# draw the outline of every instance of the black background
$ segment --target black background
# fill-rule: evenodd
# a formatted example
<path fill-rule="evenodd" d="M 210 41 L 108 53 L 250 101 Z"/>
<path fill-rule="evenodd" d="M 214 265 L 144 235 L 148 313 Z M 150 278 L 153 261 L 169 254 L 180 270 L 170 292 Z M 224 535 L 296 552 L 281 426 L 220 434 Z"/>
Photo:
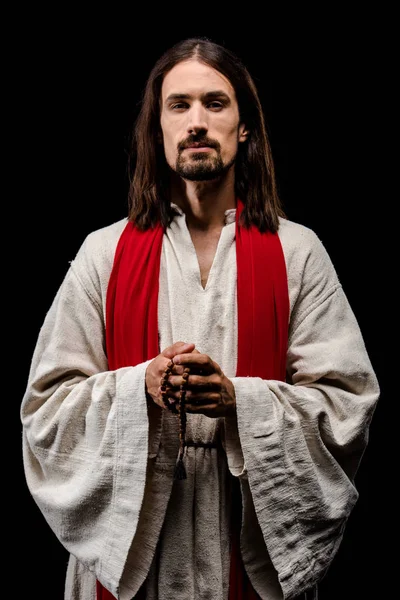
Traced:
<path fill-rule="evenodd" d="M 17 473 L 12 469 L 11 509 L 17 509 L 17 528 L 11 532 L 12 562 L 17 561 L 21 574 L 13 582 L 17 597 L 62 600 L 67 554 L 48 527 L 26 488 L 22 465 L 19 407 L 25 388 L 30 360 L 42 320 L 80 244 L 90 231 L 125 216 L 127 207 L 126 147 L 147 75 L 161 52 L 184 37 L 201 34 L 226 45 L 242 58 L 256 81 L 264 108 L 275 161 L 280 194 L 288 217 L 314 229 L 327 248 L 363 332 L 368 351 L 383 391 L 371 428 L 369 444 L 356 481 L 360 497 L 349 522 L 341 549 L 321 586 L 320 600 L 378 598 L 389 597 L 391 549 L 387 542 L 393 532 L 393 495 L 388 403 L 387 358 L 384 321 L 392 287 L 383 263 L 386 223 L 391 217 L 385 185 L 385 146 L 380 137 L 385 117 L 385 80 L 390 42 L 375 14 L 313 15 L 298 22 L 296 13 L 281 19 L 268 15 L 235 13 L 228 20 L 207 18 L 210 6 L 197 6 L 203 18 L 200 26 L 196 10 L 187 14 L 185 5 L 172 5 L 162 14 L 154 7 L 153 14 L 139 16 L 132 10 L 118 15 L 63 12 L 25 15 L 16 27 L 11 52 L 17 63 L 13 79 L 16 117 L 13 149 L 17 170 L 8 204 L 14 215 L 20 252 L 15 255 L 11 309 L 16 310 L 18 330 L 10 344 L 17 356 L 18 371 L 12 386 L 14 413 L 14 451 Z"/>

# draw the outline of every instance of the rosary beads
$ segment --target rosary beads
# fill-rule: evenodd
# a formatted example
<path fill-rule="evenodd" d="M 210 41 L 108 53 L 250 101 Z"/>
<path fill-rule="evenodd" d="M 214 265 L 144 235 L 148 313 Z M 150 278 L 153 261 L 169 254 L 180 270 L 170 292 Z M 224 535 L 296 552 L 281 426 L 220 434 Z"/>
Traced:
<path fill-rule="evenodd" d="M 175 414 L 177 414 L 179 418 L 179 450 L 174 472 L 174 479 L 185 480 L 187 476 L 185 466 L 183 461 L 185 446 L 186 424 L 187 418 L 186 414 L 185 399 L 190 370 L 186 367 L 182 375 L 182 381 L 180 388 L 179 400 L 171 402 L 167 394 L 168 379 L 175 365 L 172 359 L 167 365 L 160 382 L 162 400 L 166 408 Z"/>

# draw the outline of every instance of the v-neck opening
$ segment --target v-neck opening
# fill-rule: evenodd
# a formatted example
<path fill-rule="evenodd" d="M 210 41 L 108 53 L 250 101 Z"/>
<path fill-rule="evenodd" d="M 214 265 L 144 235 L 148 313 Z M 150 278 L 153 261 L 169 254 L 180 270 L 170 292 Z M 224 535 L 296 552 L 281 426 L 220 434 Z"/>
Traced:
<path fill-rule="evenodd" d="M 206 283 L 204 288 L 202 284 L 201 274 L 201 270 L 199 261 L 194 243 L 185 219 L 185 223 L 186 231 L 190 241 L 191 246 L 194 259 L 196 262 L 197 271 L 197 275 L 196 279 L 201 292 L 206 293 L 211 287 L 214 276 L 215 270 L 218 268 L 215 266 L 218 262 L 219 256 L 221 251 L 221 247 L 223 243 L 223 237 L 226 231 L 226 227 L 230 225 L 229 223 L 225 224 L 222 228 L 220 233 L 211 265 L 208 274 Z"/>
<path fill-rule="evenodd" d="M 222 227 L 205 286 L 202 285 L 200 263 L 197 254 L 195 246 L 186 221 L 186 216 L 181 208 L 173 204 L 178 214 L 175 218 L 177 227 L 180 228 L 186 248 L 186 259 L 185 256 L 185 250 L 181 255 L 181 259 L 176 255 L 178 261 L 181 265 L 181 271 L 183 276 L 192 282 L 191 285 L 198 289 L 202 296 L 207 296 L 207 294 L 213 287 L 215 283 L 214 279 L 219 276 L 219 272 L 220 268 L 219 261 L 221 254 L 225 251 L 225 247 L 232 235 L 232 230 L 235 226 L 236 208 L 225 210 L 225 225 Z"/>

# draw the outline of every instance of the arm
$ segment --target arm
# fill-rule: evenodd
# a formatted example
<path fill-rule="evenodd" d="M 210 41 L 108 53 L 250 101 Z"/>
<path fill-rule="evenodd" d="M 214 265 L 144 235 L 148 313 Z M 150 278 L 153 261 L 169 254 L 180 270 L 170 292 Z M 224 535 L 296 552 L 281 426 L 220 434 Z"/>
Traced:
<path fill-rule="evenodd" d="M 346 522 L 358 497 L 354 479 L 368 441 L 370 423 L 379 395 L 379 386 L 367 353 L 358 324 L 326 252 L 314 235 L 308 234 L 308 239 L 294 240 L 293 250 L 287 243 L 284 247 L 287 260 L 291 306 L 286 381 L 266 381 L 256 378 L 233 378 L 236 396 L 236 418 L 226 418 L 226 447 L 231 472 L 240 478 L 243 486 L 249 491 L 267 547 L 285 589 L 289 589 L 292 577 L 310 577 L 310 587 L 329 564 L 340 543 Z"/>
<path fill-rule="evenodd" d="M 109 265 L 104 266 L 104 273 L 94 265 L 95 256 L 85 245 L 67 273 L 41 328 L 33 357 L 26 390 L 21 407 L 23 430 L 23 455 L 27 484 L 34 499 L 51 528 L 65 548 L 99 577 L 117 586 L 137 525 L 143 496 L 149 447 L 149 425 L 144 380 L 147 363 L 108 372 L 104 333 L 104 299 Z M 103 264 L 103 260 L 97 253 L 97 259 Z"/>

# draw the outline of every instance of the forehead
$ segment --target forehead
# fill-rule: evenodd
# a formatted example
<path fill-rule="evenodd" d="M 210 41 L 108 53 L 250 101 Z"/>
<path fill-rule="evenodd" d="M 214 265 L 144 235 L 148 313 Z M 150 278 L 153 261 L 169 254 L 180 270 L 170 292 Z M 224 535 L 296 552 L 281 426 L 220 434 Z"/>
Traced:
<path fill-rule="evenodd" d="M 166 75 L 163 81 L 162 88 L 162 103 L 172 94 L 183 94 L 196 95 L 218 90 L 225 92 L 229 97 L 234 98 L 235 94 L 233 87 L 227 78 L 217 70 L 195 59 L 189 59 L 181 62 L 175 65 Z"/>

